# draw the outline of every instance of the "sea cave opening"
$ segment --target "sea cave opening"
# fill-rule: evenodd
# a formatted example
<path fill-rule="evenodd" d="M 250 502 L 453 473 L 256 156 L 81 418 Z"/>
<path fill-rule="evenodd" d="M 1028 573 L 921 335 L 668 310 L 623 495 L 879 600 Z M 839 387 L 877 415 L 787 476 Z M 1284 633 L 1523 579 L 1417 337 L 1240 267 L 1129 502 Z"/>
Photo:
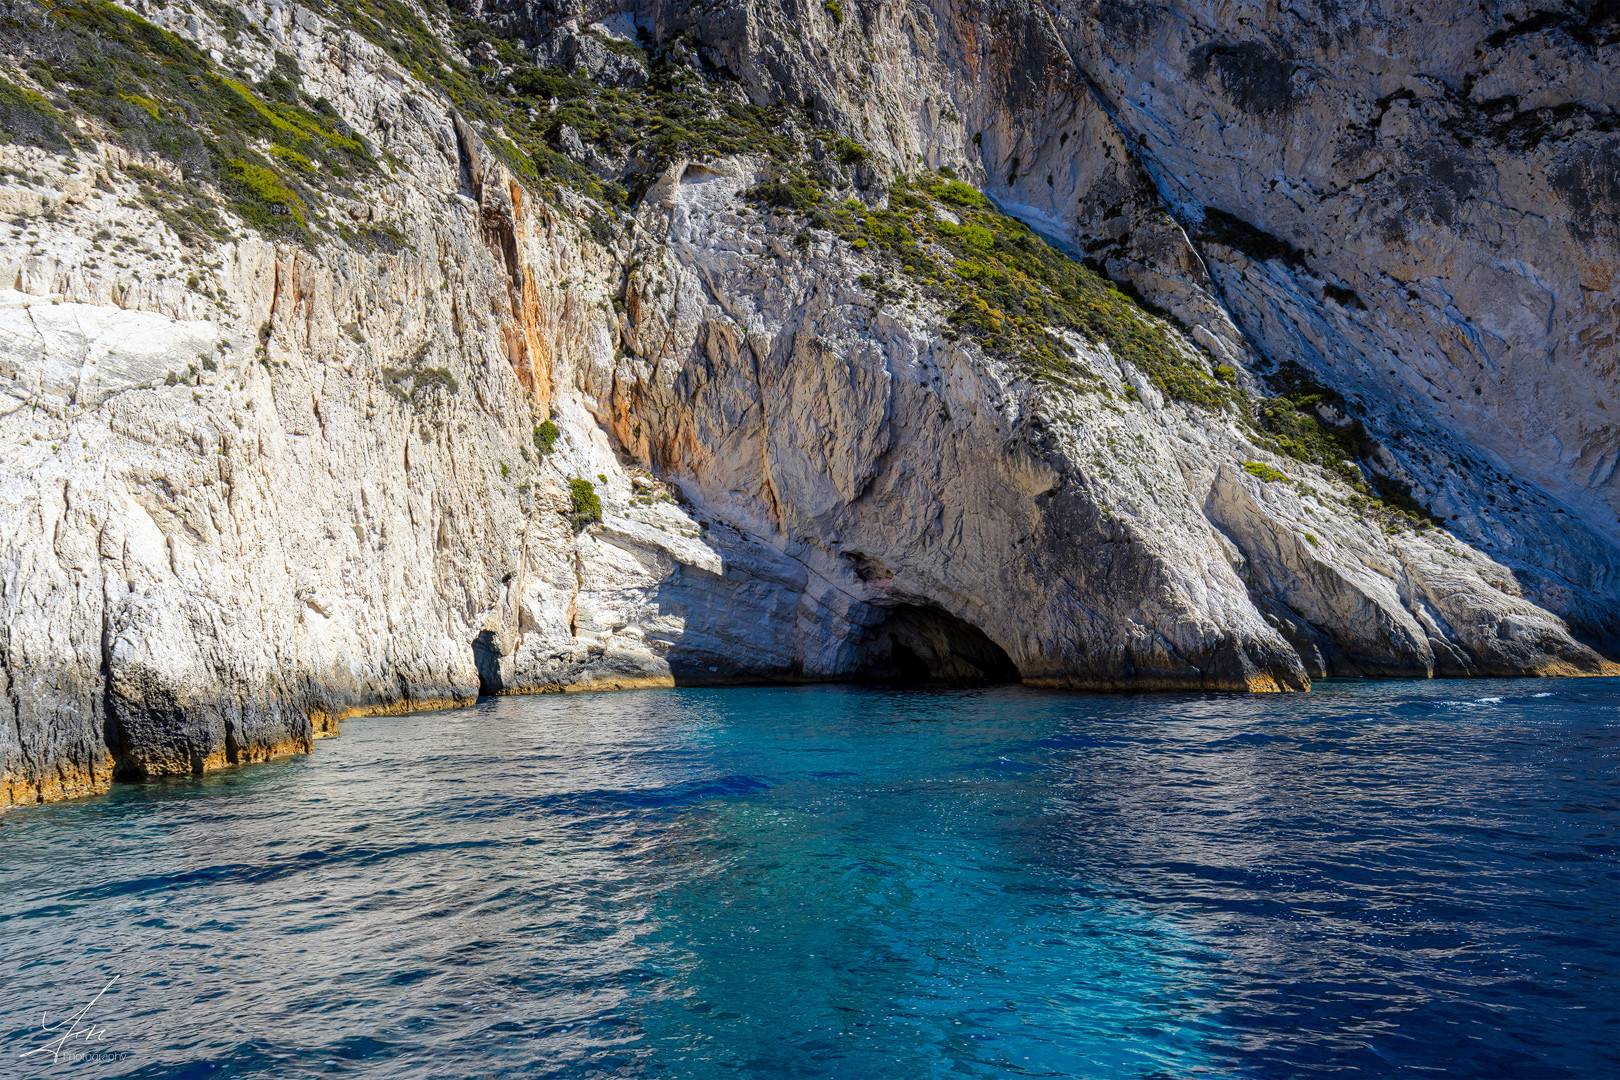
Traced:
<path fill-rule="evenodd" d="M 475 665 L 479 678 L 479 696 L 499 695 L 504 689 L 504 681 L 501 671 L 501 654 L 495 633 L 490 630 L 482 630 L 471 642 Z"/>
<path fill-rule="evenodd" d="M 905 605 L 890 609 L 883 619 L 868 630 L 861 643 L 861 657 L 854 677 L 862 682 L 988 684 L 1019 682 L 1019 670 L 1004 650 L 977 627 L 933 605 Z"/>

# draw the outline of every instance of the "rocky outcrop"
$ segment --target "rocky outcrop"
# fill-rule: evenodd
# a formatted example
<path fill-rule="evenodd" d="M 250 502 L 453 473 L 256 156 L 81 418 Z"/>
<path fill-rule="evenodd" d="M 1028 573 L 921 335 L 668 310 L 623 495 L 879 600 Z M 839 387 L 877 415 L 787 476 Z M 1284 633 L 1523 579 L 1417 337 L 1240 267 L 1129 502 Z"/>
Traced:
<path fill-rule="evenodd" d="M 1265 359 L 1298 363 L 1345 396 L 1385 444 L 1382 468 L 1441 514 L 1454 534 L 1511 565 L 1528 593 L 1614 647 L 1618 630 L 1611 571 L 1620 525 L 1613 330 L 1617 318 L 1615 183 L 1620 28 L 1612 4 L 1573 2 L 1536 10 L 1513 6 L 1318 4 L 1309 18 L 1273 5 L 1084 3 L 1051 11 L 1051 30 L 1171 215 L 1195 241 L 1215 294 Z M 1065 186 L 1074 156 L 1057 128 L 1034 119 L 992 143 L 987 175 L 1003 195 L 1073 227 L 1072 236 L 1173 311 L 1185 310 L 1185 283 L 1201 277 L 1132 269 L 1178 262 L 1151 226 L 1145 244 L 1117 184 Z M 1128 231 L 1132 242 L 1121 250 L 1097 245 Z M 1111 231 L 1096 219 L 1121 206 Z"/>
<path fill-rule="evenodd" d="M 1099 339 L 1056 329 L 1068 375 L 1050 380 L 963 330 L 950 298 L 829 218 L 773 207 L 747 193 L 790 167 L 775 151 L 685 152 L 648 174 L 636 205 L 619 212 L 564 182 L 520 178 L 498 112 L 479 112 L 355 28 L 279 2 L 235 7 L 249 34 L 212 6 L 147 8 L 144 13 L 255 84 L 294 65 L 303 103 L 322 102 L 386 166 L 328 186 L 325 231 L 295 241 L 241 225 L 201 238 L 175 212 L 185 168 L 82 117 L 83 141 L 2 144 L 0 292 L 0 537 L 0 806 L 103 791 L 113 777 L 195 772 L 305 749 L 351 714 L 447 707 L 483 694 L 738 681 L 874 678 L 1001 679 L 1096 689 L 1298 690 L 1320 675 L 1574 674 L 1617 670 L 1599 651 L 1616 628 L 1615 531 L 1606 527 L 1602 401 L 1613 383 L 1585 301 L 1551 305 L 1547 319 L 1484 310 L 1490 297 L 1534 298 L 1493 285 L 1514 235 L 1554 295 L 1607 258 L 1597 201 L 1544 236 L 1473 195 L 1376 245 L 1317 204 L 1265 182 L 1231 142 L 1246 123 L 1258 145 L 1345 109 L 1362 51 L 1286 37 L 1292 69 L 1212 46 L 1193 15 L 1058 12 L 1000 3 L 982 17 L 950 5 L 705 11 L 681 5 L 479 11 L 547 62 L 583 66 L 598 84 L 636 91 L 659 65 L 625 43 L 682 39 L 675 61 L 716 88 L 696 103 L 799 101 L 811 110 L 772 121 L 836 201 L 877 209 L 913 162 L 974 177 L 1001 203 L 1156 304 L 1128 317 L 1200 385 L 1223 387 L 1210 404 L 1189 401 Z M 1367 502 L 1352 466 L 1287 457 L 1255 422 L 1251 397 L 1285 360 L 1302 364 L 1341 395 L 1313 406 L 1331 421 L 1353 412 L 1368 432 L 1367 460 L 1446 517 L 1445 529 L 1420 528 Z M 1490 360 L 1467 412 L 1411 389 L 1465 354 Z M 1275 171 L 1326 190 L 1362 159 L 1279 150 Z M 1580 125 L 1545 136 L 1544 179 L 1598 136 Z M 588 145 L 573 135 L 598 178 L 649 160 Z M 1591 466 L 1553 468 L 1539 421 Z M 1148 53 L 1175 57 L 1176 86 L 1145 86 Z M 961 211 L 922 193 L 914 211 L 962 226 Z M 1451 296 L 1446 307 L 1400 299 L 1393 281 Z M 1563 392 L 1572 396 L 1552 425 L 1534 415 Z M 1217 136 L 1198 128 L 1216 107 L 1231 114 Z M 1596 22 L 1592 64 L 1609 63 Z M 44 87 L 20 65 L 6 79 Z"/>
<path fill-rule="evenodd" d="M 676 476 L 758 536 L 783 536 L 795 557 L 857 601 L 848 638 L 895 603 L 929 605 L 991 632 L 1028 682 L 1097 687 L 1302 687 L 1299 669 L 1271 631 L 1306 642 L 1300 661 L 1311 675 L 1604 671 L 1599 657 L 1570 640 L 1560 620 L 1524 599 L 1510 572 L 1443 531 L 1395 530 L 1345 510 L 1350 491 L 1327 472 L 1267 454 L 1236 418 L 1168 401 L 1143 375 L 1101 350 L 1081 348 L 1098 385 L 1084 393 L 1043 385 L 1035 395 L 1009 369 L 941 338 L 942 311 L 877 304 L 850 285 L 879 270 L 826 236 L 791 259 L 772 256 L 770 220 L 738 206 L 747 179 L 705 169 L 653 189 L 642 218 L 665 260 L 643 259 L 627 293 L 627 352 L 610 372 L 588 369 L 583 386 L 597 400 L 617 389 L 617 407 L 605 419 L 618 441 L 650 468 Z M 1278 483 L 1250 473 L 1257 457 L 1276 465 Z M 814 674 L 854 675 L 848 663 L 815 669 Z"/>

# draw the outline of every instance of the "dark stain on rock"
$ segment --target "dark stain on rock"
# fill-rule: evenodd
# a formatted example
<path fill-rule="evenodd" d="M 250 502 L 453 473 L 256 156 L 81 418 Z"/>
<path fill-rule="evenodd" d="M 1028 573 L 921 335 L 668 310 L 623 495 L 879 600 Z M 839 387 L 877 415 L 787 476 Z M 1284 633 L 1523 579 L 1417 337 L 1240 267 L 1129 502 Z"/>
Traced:
<path fill-rule="evenodd" d="M 1396 181 L 1395 190 L 1407 207 L 1426 220 L 1441 222 L 1448 226 L 1454 224 L 1458 208 L 1481 189 L 1482 183 L 1478 169 L 1462 154 L 1428 146 L 1413 154 L 1411 160 L 1414 171 Z"/>
<path fill-rule="evenodd" d="M 1201 242 L 1215 243 L 1241 252 L 1257 262 L 1278 261 L 1301 270 L 1308 270 L 1305 254 L 1292 244 L 1224 211 L 1211 207 L 1205 207 L 1203 220 L 1194 237 Z"/>
<path fill-rule="evenodd" d="M 1324 286 L 1324 296 L 1345 309 L 1367 310 L 1366 305 L 1354 290 L 1330 283 Z"/>
<path fill-rule="evenodd" d="M 1562 33 L 1588 51 L 1620 41 L 1620 0 L 1575 0 L 1562 5 L 1563 11 L 1537 10 L 1485 38 L 1479 50 L 1500 48 L 1513 39 L 1539 33 Z"/>
<path fill-rule="evenodd" d="M 1292 61 L 1276 53 L 1268 44 L 1257 40 L 1233 44 L 1210 43 L 1195 49 L 1191 55 L 1190 72 L 1197 79 L 1207 79 L 1213 72 L 1227 97 L 1242 110 L 1253 115 L 1277 114 L 1289 111 L 1297 100 L 1292 79 L 1299 66 Z"/>
<path fill-rule="evenodd" d="M 985 73 L 997 89 L 1000 99 L 1016 111 L 1036 109 L 1044 106 L 1055 87 L 1067 85 L 1075 78 L 1075 71 L 1066 49 L 1042 8 L 1025 0 L 996 6 L 989 12 L 984 31 L 984 39 L 988 47 Z"/>
<path fill-rule="evenodd" d="M 1469 96 L 1472 80 L 1471 75 L 1461 91 L 1449 91 L 1446 97 L 1452 115 L 1438 124 L 1441 130 L 1452 137 L 1463 150 L 1475 147 L 1498 148 L 1517 154 L 1531 154 L 1548 141 L 1567 141 L 1586 132 L 1607 133 L 1616 131 L 1620 124 L 1612 110 L 1591 108 L 1574 101 L 1532 109 L 1520 109 L 1520 98 L 1512 94 L 1478 101 Z"/>
<path fill-rule="evenodd" d="M 1157 28 L 1170 13 L 1166 6 L 1158 4 L 1121 3 L 1116 0 L 1102 0 L 1093 4 L 1092 14 L 1103 31 L 1103 40 L 1120 43 L 1136 49 L 1149 41 Z"/>
<path fill-rule="evenodd" d="M 1620 136 L 1612 135 L 1602 139 L 1573 146 L 1563 152 L 1548 173 L 1549 182 L 1571 210 L 1571 231 L 1580 239 L 1589 241 L 1597 237 L 1620 238 Z"/>

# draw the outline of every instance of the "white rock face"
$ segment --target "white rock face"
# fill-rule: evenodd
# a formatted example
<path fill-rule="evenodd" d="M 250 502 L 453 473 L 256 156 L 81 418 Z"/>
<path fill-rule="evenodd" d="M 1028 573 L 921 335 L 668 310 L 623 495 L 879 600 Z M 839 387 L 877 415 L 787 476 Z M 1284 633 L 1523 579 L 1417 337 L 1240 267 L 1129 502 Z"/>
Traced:
<path fill-rule="evenodd" d="M 365 41 L 292 4 L 244 6 L 269 44 L 241 38 L 247 61 L 269 71 L 277 50 L 296 57 L 305 83 L 399 167 L 335 209 L 357 225 L 394 227 L 405 242 L 392 254 L 329 242 L 312 251 L 243 234 L 208 251 L 187 251 L 138 194 L 112 147 L 68 160 L 31 147 L 0 145 L 0 210 L 28 216 L 0 241 L 0 579 L 0 806 L 102 791 L 113 777 L 200 771 L 306 749 L 347 715 L 463 704 L 478 694 L 770 679 L 803 680 L 930 674 L 1101 688 L 1303 689 L 1318 674 L 1557 674 L 1616 670 L 1569 629 L 1603 628 L 1617 606 L 1613 535 L 1593 522 L 1605 494 L 1601 418 L 1582 398 L 1567 407 L 1579 483 L 1527 462 L 1545 449 L 1528 431 L 1539 402 L 1613 383 L 1581 313 L 1522 323 L 1477 401 L 1511 437 L 1471 432 L 1455 409 L 1382 394 L 1385 356 L 1405 381 L 1444 363 L 1434 314 L 1349 274 L 1394 276 L 1375 247 L 1335 252 L 1367 311 L 1319 300 L 1326 242 L 1303 268 L 1193 239 L 1160 190 L 1272 227 L 1245 199 L 1272 205 L 1236 154 L 1168 178 L 1171 139 L 1194 138 L 1190 97 L 1156 129 L 1146 158 L 1123 105 L 1095 94 L 1055 57 L 1154 47 L 1171 29 L 1105 35 L 1085 19 L 1050 24 L 1009 6 L 982 35 L 952 12 L 902 4 L 838 26 L 815 4 L 793 35 L 778 11 L 752 7 L 725 17 L 659 4 L 634 14 L 661 35 L 690 28 L 756 92 L 800 95 L 875 151 L 864 178 L 877 183 L 917 158 L 962 169 L 1063 243 L 1092 254 L 1180 319 L 1190 359 L 1248 369 L 1285 356 L 1343 377 L 1387 444 L 1391 465 L 1454 521 L 1449 531 L 1388 531 L 1357 513 L 1336 477 L 1264 451 L 1238 417 L 1165 401 L 1141 371 L 1077 340 L 1099 388 L 1087 393 L 1032 386 L 969 343 L 949 340 L 930 301 L 884 299 L 859 281 L 878 267 L 836 237 L 748 209 L 740 196 L 765 166 L 746 158 L 677 165 L 646 193 L 629 237 L 599 246 L 581 223 L 596 207 L 539 202 L 490 155 L 479 132 Z M 1437 255 L 1417 286 L 1483 304 L 1497 285 L 1505 238 Z M 148 14 L 213 49 L 226 39 L 177 6 Z M 1552 337 L 1584 349 L 1556 375 L 1529 376 Z M 1496 506 L 1482 463 L 1540 489 Z M 576 522 L 569 484 L 583 479 L 602 500 L 601 522 Z M 1548 240 L 1536 249 L 1543 281 L 1581 272 Z M 1447 340 L 1473 340 L 1461 305 Z M 1302 222 L 1341 237 L 1314 208 Z M 536 428 L 559 429 L 548 453 Z"/>
<path fill-rule="evenodd" d="M 1507 565 L 1526 593 L 1613 650 L 1620 646 L 1620 434 L 1613 419 L 1616 379 L 1614 328 L 1620 318 L 1620 137 L 1612 132 L 1620 95 L 1620 26 L 1605 4 L 1573 3 L 1555 13 L 1502 6 L 1327 4 L 1308 6 L 1096 0 L 1054 6 L 1008 1 L 984 7 L 912 3 L 839 24 L 812 5 L 802 15 L 766 1 L 722 12 L 678 3 L 647 4 L 642 22 L 697 33 L 761 101 L 785 95 L 881 150 L 890 168 L 948 165 L 979 181 L 1002 205 L 1171 313 L 1215 361 L 1262 371 L 1293 364 L 1346 397 L 1383 448 L 1384 472 L 1445 518 L 1452 533 Z M 528 18 L 544 25 L 547 5 L 532 4 Z"/>
<path fill-rule="evenodd" d="M 1446 517 L 1450 531 L 1511 567 L 1527 592 L 1612 647 L 1620 630 L 1614 573 L 1620 536 L 1620 431 L 1615 424 L 1615 327 L 1620 316 L 1620 139 L 1612 131 L 1620 96 L 1620 24 L 1606 5 L 1579 3 L 1543 12 L 1502 5 L 1333 3 L 1300 9 L 1266 4 L 1108 2 L 1065 5 L 1039 17 L 1051 76 L 1047 98 L 984 134 L 986 176 L 997 196 L 1068 227 L 1068 239 L 1187 322 L 1203 321 L 1201 293 L 1224 305 L 1264 366 L 1293 362 L 1347 397 L 1385 447 L 1385 471 Z M 1191 248 L 1165 235 L 1171 220 L 1192 236 L 1206 271 L 1186 265 Z M 1129 191 L 1124 148 L 1143 183 Z"/>
<path fill-rule="evenodd" d="M 1572 4 L 1561 18 L 1537 19 L 1485 5 L 1337 5 L 1311 26 L 1269 5 L 1248 5 L 1236 31 L 1229 6 L 1193 3 L 1171 17 L 1145 5 L 1115 5 L 1108 19 L 1067 21 L 1064 35 L 1078 63 L 1101 82 L 1127 130 L 1145 136 L 1143 147 L 1175 204 L 1223 210 L 1300 249 L 1305 263 L 1268 277 L 1251 272 L 1242 252 L 1215 252 L 1216 277 L 1242 323 L 1267 351 L 1293 353 L 1310 367 L 1388 401 L 1395 416 L 1462 435 L 1547 491 L 1609 539 L 1620 538 L 1620 487 L 1613 474 L 1620 447 L 1614 424 L 1613 332 L 1620 303 L 1615 281 L 1620 235 L 1620 142 L 1612 132 L 1613 110 L 1620 100 L 1620 27 L 1602 5 Z M 1135 35 L 1122 35 L 1109 23 L 1134 6 Z"/>
<path fill-rule="evenodd" d="M 840 593 L 838 650 L 803 656 L 802 675 L 848 676 L 866 663 L 863 631 L 905 605 L 937 609 L 987 631 L 1028 681 L 1096 687 L 1303 684 L 1290 658 L 1278 662 L 1277 634 L 1292 640 L 1310 674 L 1410 674 L 1601 670 L 1599 657 L 1571 641 L 1560 619 L 1522 599 L 1509 571 L 1442 532 L 1392 534 L 1345 509 L 1351 490 L 1319 470 L 1267 454 L 1232 417 L 1165 402 L 1146 379 L 1102 350 L 1086 349 L 1087 362 L 1105 389 L 1089 394 L 1032 388 L 981 355 L 939 338 L 942 313 L 920 305 L 882 308 L 851 284 L 873 268 L 828 235 L 760 275 L 771 255 L 771 225 L 737 202 L 749 178 L 704 171 L 665 178 L 642 213 L 646 234 L 663 241 L 642 259 L 626 296 L 628 353 L 610 371 L 588 370 L 584 388 L 598 398 L 627 387 L 607 424 L 644 464 L 680 478 L 701 504 L 771 539 Z M 1290 475 L 1287 483 L 1261 481 L 1242 467 L 1260 458 Z M 1142 402 L 1126 408 L 1128 386 Z"/>

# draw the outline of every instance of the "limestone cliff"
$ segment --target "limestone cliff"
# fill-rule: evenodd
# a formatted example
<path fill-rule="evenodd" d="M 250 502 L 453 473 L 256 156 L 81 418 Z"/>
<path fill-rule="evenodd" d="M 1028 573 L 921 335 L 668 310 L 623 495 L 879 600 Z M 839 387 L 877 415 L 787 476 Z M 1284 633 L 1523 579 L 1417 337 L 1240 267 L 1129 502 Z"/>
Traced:
<path fill-rule="evenodd" d="M 0 672 L 0 806 L 93 793 L 118 776 L 190 772 L 306 749 L 348 714 L 442 707 L 488 693 L 770 679 L 971 678 L 1107 689 L 1305 689 L 1320 674 L 1568 674 L 1610 671 L 1617 638 L 1614 388 L 1614 25 L 1607 8 L 1356 11 L 1343 2 L 1312 16 L 1206 4 L 518 4 L 418 9 L 395 3 L 78 3 L 10 8 L 0 80 Z"/>

